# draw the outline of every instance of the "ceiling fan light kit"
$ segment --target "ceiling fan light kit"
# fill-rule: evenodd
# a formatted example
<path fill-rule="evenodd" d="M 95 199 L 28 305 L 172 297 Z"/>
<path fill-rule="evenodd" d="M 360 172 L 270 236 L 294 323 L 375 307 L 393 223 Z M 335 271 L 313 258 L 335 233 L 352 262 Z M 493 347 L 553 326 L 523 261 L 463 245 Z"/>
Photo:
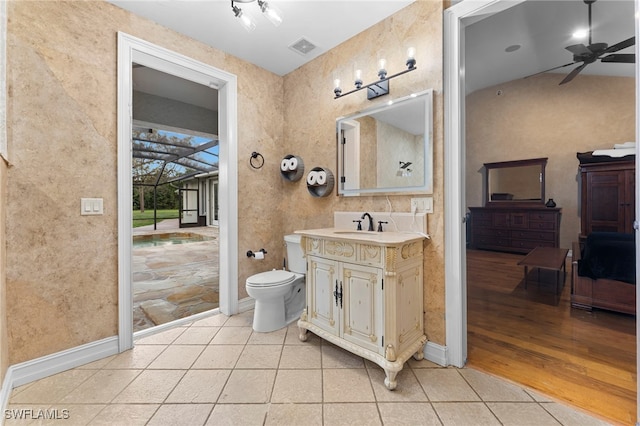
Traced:
<path fill-rule="evenodd" d="M 607 43 L 598 42 L 592 43 L 592 5 L 597 0 L 583 0 L 588 7 L 588 29 L 585 34 L 588 35 L 588 46 L 581 44 L 570 45 L 564 48 L 573 54 L 573 62 L 568 63 L 527 76 L 526 78 L 551 71 L 578 64 L 559 84 L 562 85 L 570 82 L 588 65 L 593 63 L 599 60 L 604 63 L 635 63 L 635 54 L 615 53 L 619 51 L 635 44 L 635 37 L 631 37 L 609 47 Z"/>

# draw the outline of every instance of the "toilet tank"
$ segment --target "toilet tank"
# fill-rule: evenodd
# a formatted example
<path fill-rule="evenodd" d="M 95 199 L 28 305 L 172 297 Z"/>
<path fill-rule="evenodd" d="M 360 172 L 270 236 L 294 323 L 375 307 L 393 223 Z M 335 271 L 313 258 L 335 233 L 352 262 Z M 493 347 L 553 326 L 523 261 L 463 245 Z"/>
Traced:
<path fill-rule="evenodd" d="M 301 246 L 301 235 L 295 234 L 290 235 L 286 235 L 284 237 L 287 253 L 287 265 L 289 271 L 301 274 L 306 274 L 306 261 L 303 256 L 303 252 Z"/>

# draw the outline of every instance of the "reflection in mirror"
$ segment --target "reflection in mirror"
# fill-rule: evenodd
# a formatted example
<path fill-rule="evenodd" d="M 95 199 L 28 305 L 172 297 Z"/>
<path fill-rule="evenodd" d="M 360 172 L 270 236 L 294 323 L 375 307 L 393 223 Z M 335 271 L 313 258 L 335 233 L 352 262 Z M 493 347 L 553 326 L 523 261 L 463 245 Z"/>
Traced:
<path fill-rule="evenodd" d="M 338 154 L 338 171 L 340 178 L 339 195 L 372 195 L 405 192 L 428 193 L 432 192 L 432 89 L 387 104 L 337 119 Z"/>
<path fill-rule="evenodd" d="M 487 163 L 484 165 L 486 170 L 486 201 L 493 204 L 500 203 L 520 202 L 539 203 L 543 203 L 544 199 L 545 183 L 544 174 L 547 158 L 495 163 Z"/>

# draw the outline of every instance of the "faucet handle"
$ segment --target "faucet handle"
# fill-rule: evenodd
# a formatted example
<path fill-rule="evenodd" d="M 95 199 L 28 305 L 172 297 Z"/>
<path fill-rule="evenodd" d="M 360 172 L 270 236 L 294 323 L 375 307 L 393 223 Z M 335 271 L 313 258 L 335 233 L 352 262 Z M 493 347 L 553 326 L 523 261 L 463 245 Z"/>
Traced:
<path fill-rule="evenodd" d="M 362 226 L 361 224 L 362 220 L 354 220 L 351 222 L 357 222 L 358 226 L 357 224 L 357 230 L 360 231 L 362 230 Z"/>
<path fill-rule="evenodd" d="M 388 224 L 388 222 L 386 221 L 378 221 L 378 225 L 377 232 L 383 232 L 383 230 L 382 225 L 384 224 Z"/>

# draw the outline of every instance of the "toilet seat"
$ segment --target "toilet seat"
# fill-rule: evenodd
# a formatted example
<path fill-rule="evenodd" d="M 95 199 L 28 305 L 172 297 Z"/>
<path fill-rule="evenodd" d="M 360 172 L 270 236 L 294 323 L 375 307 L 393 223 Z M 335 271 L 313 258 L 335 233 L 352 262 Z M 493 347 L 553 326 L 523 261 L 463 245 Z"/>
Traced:
<path fill-rule="evenodd" d="M 247 285 L 254 287 L 270 287 L 288 284 L 294 281 L 296 277 L 294 273 L 284 270 L 274 270 L 270 271 L 259 273 L 249 277 L 246 281 Z"/>

